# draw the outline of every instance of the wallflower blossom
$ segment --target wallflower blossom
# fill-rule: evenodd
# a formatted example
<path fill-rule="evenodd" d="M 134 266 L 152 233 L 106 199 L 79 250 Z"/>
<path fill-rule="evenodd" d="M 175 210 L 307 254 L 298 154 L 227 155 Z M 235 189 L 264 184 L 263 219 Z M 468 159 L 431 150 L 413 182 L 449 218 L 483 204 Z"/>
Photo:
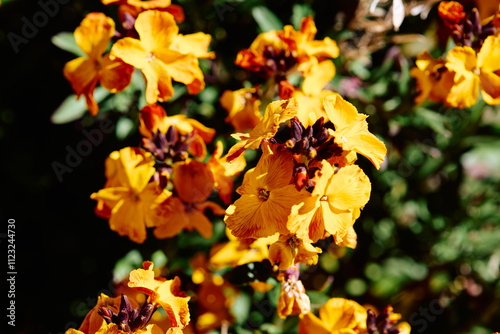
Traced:
<path fill-rule="evenodd" d="M 265 139 L 269 139 L 275 135 L 279 128 L 280 124 L 294 117 L 298 110 L 298 105 L 295 99 L 291 99 L 286 101 L 281 100 L 272 102 L 266 107 L 264 116 L 254 129 L 247 133 L 237 133 L 232 135 L 234 138 L 242 140 L 229 149 L 227 160 L 230 162 L 235 159 L 247 149 L 256 149 L 260 147 L 261 142 Z"/>
<path fill-rule="evenodd" d="M 466 14 L 463 10 L 463 5 L 455 1 L 440 1 L 438 8 L 438 12 L 444 23 L 452 30 L 456 24 L 460 23 L 464 19 Z"/>
<path fill-rule="evenodd" d="M 363 307 L 354 301 L 341 298 L 331 298 L 319 309 L 319 318 L 312 313 L 308 313 L 302 316 L 298 328 L 298 334 L 351 334 L 362 333 L 366 331 L 367 312 Z"/>
<path fill-rule="evenodd" d="M 410 70 L 410 75 L 416 79 L 419 93 L 414 100 L 416 104 L 421 104 L 426 100 L 434 102 L 445 102 L 453 85 L 454 72 L 451 71 L 446 68 L 446 63 L 442 58 L 434 59 L 426 50 L 417 56 L 416 67 Z"/>
<path fill-rule="evenodd" d="M 352 210 L 364 207 L 369 199 L 371 189 L 371 185 L 369 179 L 359 167 L 355 165 L 343 167 L 336 172 L 328 162 L 323 161 L 321 169 L 318 173 L 316 183 L 310 197 L 306 198 L 303 203 L 294 205 L 289 221 L 287 226 L 292 233 L 296 233 L 300 238 L 312 240 L 314 242 L 332 235 L 337 244 L 341 244 L 354 223 Z"/>
<path fill-rule="evenodd" d="M 338 94 L 328 95 L 324 100 L 324 107 L 329 119 L 335 125 L 335 130 L 333 134 L 335 138 L 335 143 L 339 145 L 343 150 L 356 152 L 368 158 L 378 170 L 385 157 L 387 150 L 383 142 L 369 132 L 366 119 L 368 116 L 363 114 L 359 114 L 354 106 L 345 100 Z"/>
<path fill-rule="evenodd" d="M 121 235 L 127 235 L 133 242 L 142 243 L 146 238 L 146 227 L 152 227 L 156 225 L 160 218 L 152 208 L 156 203 L 163 201 L 171 195 L 167 190 L 161 190 L 157 182 L 149 182 L 155 171 L 152 155 L 138 148 L 127 147 L 117 152 L 113 152 L 110 164 L 106 165 L 116 167 L 116 173 L 112 176 L 117 178 L 111 182 L 112 184 L 91 195 L 92 199 L 103 202 L 103 205 L 110 209 L 109 224 L 111 229 L 117 232 Z"/>
<path fill-rule="evenodd" d="M 271 236 L 277 232 L 288 234 L 286 224 L 292 205 L 310 195 L 305 190 L 300 192 L 295 189 L 295 185 L 291 183 L 294 164 L 291 152 L 277 145 L 273 145 L 263 142 L 263 154 L 256 167 L 246 172 L 242 185 L 236 191 L 242 196 L 226 209 L 225 221 L 232 234 L 239 238 L 257 238 Z"/>
<path fill-rule="evenodd" d="M 259 122 L 262 118 L 261 111 L 261 102 L 257 95 L 256 97 L 257 89 L 255 88 L 245 88 L 234 91 L 225 90 L 220 99 L 220 105 L 229 113 L 225 120 L 227 123 L 231 123 L 235 130 L 239 132 L 244 132 L 253 129 Z"/>
<path fill-rule="evenodd" d="M 121 91 L 130 84 L 133 67 L 125 63 L 118 58 L 112 58 L 107 54 L 103 56 L 115 31 L 115 25 L 112 19 L 106 16 L 102 13 L 89 13 L 82 21 L 79 27 L 75 30 L 74 35 L 76 43 L 87 57 L 80 57 L 72 60 L 65 64 L 63 71 L 64 76 L 71 84 L 71 85 L 78 99 L 83 94 L 88 109 L 92 115 L 96 115 L 99 110 L 98 105 L 94 98 L 93 94 L 98 82 L 108 90 L 114 93 Z"/>
<path fill-rule="evenodd" d="M 320 248 L 314 247 L 309 239 L 302 239 L 293 234 L 285 234 L 280 236 L 278 240 L 269 247 L 269 261 L 280 270 L 286 270 L 299 263 L 303 263 L 307 265 L 313 265 L 317 264 L 318 258 L 318 254 L 322 252 Z"/>
<path fill-rule="evenodd" d="M 204 213 L 206 209 L 210 209 L 214 214 L 221 215 L 226 211 L 214 202 L 206 201 L 213 190 L 214 186 L 214 180 L 211 172 L 207 165 L 196 160 L 189 159 L 183 162 L 179 162 L 174 165 L 172 178 L 176 195 L 169 198 L 164 202 L 159 204 L 155 207 L 157 214 L 162 217 L 154 231 L 154 235 L 158 238 L 166 238 L 174 236 L 184 229 L 191 230 L 196 229 L 203 237 L 208 238 L 212 237 L 213 231 L 212 224 Z"/>
<path fill-rule="evenodd" d="M 488 36 L 477 54 L 473 49 L 467 46 L 454 48 L 448 53 L 447 58 L 446 67 L 455 73 L 454 78 L 454 84 L 448 96 L 447 102 L 452 106 L 460 108 L 472 107 L 477 101 L 479 94 L 479 86 L 483 98 L 486 103 L 492 105 L 500 104 L 500 77 L 498 73 L 500 69 L 500 63 L 498 60 L 500 57 L 500 37 L 496 36 Z"/>
<path fill-rule="evenodd" d="M 139 14 L 135 23 L 135 27 L 141 39 L 126 37 L 119 40 L 114 44 L 111 50 L 111 58 L 117 57 L 141 70 L 145 76 L 147 81 L 146 94 L 146 99 L 148 103 L 162 102 L 170 99 L 173 95 L 172 79 L 185 84 L 190 94 L 196 94 L 204 89 L 204 78 L 198 63 L 198 58 L 213 58 L 215 54 L 207 52 L 211 37 L 202 33 L 187 35 L 178 34 L 178 28 L 172 15 L 168 13 L 151 10 Z"/>

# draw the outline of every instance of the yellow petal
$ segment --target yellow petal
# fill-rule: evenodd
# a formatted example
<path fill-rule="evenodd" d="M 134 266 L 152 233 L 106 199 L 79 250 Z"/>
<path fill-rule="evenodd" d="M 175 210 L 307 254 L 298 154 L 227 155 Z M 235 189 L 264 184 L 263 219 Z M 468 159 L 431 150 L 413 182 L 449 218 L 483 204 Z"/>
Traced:
<path fill-rule="evenodd" d="M 312 66 L 304 76 L 305 77 L 302 88 L 305 94 L 312 95 L 319 95 L 321 92 L 324 86 L 332 80 L 335 74 L 335 66 L 331 60 L 326 60 Z"/>
<path fill-rule="evenodd" d="M 179 30 L 173 16 L 169 13 L 155 10 L 141 12 L 137 18 L 134 26 L 140 37 L 141 43 L 144 49 L 149 52 L 154 53 L 170 47 Z"/>
<path fill-rule="evenodd" d="M 89 58 L 95 61 L 105 52 L 112 37 L 113 37 L 115 30 L 115 25 L 113 20 L 102 13 L 96 13 L 89 13 L 82 21 L 79 27 L 76 28 L 74 35 L 76 43 Z"/>
<path fill-rule="evenodd" d="M 186 35 L 180 34 L 176 36 L 174 41 L 172 45 L 172 49 L 176 50 L 184 54 L 191 54 L 198 58 L 214 58 L 215 54 L 212 52 L 208 52 L 208 48 L 210 44 L 211 40 L 211 36 L 200 32 L 192 34 Z"/>

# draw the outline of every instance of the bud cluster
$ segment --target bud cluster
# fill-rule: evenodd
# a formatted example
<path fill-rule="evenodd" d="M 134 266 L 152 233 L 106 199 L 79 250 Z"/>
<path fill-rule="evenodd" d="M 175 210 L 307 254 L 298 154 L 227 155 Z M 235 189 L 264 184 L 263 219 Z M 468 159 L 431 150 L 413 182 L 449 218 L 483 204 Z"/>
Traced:
<path fill-rule="evenodd" d="M 149 303 L 145 303 L 142 307 L 133 309 L 127 297 L 122 294 L 120 308 L 118 314 L 114 313 L 111 308 L 102 307 L 98 310 L 98 314 L 102 316 L 108 324 L 115 323 L 121 331 L 128 333 L 132 333 L 146 326 L 155 310 L 153 304 Z"/>

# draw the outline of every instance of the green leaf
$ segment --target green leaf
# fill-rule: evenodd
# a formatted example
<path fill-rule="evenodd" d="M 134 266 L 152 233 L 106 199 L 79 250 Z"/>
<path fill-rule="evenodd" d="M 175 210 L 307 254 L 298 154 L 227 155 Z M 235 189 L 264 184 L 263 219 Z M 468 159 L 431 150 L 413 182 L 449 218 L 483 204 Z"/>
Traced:
<path fill-rule="evenodd" d="M 252 9 L 252 15 L 256 21 L 259 27 L 262 32 L 266 32 L 272 30 L 280 30 L 283 28 L 283 24 L 277 16 L 267 8 L 263 6 L 257 6 Z"/>
<path fill-rule="evenodd" d="M 51 122 L 54 124 L 63 124 L 71 122 L 76 120 L 82 117 L 87 109 L 84 98 L 82 97 L 77 100 L 75 95 L 73 94 L 66 98 L 60 106 L 54 112 L 51 117 Z M 97 103 L 101 102 L 111 93 L 102 87 L 97 87 L 94 92 L 94 97 Z"/>
<path fill-rule="evenodd" d="M 83 52 L 76 43 L 73 33 L 67 32 L 61 32 L 51 38 L 51 42 L 56 46 L 63 50 L 70 52 L 79 57 L 85 57 L 85 54 Z"/>
<path fill-rule="evenodd" d="M 124 139 L 135 130 L 137 124 L 130 119 L 125 117 L 121 117 L 117 122 L 116 129 L 116 136 L 119 140 L 123 140 Z"/>
<path fill-rule="evenodd" d="M 314 11 L 311 8 L 309 4 L 294 4 L 292 11 L 292 14 L 291 21 L 295 29 L 298 30 L 300 29 L 300 25 L 302 18 L 307 16 L 310 15 L 314 15 Z"/>
<path fill-rule="evenodd" d="M 131 271 L 139 267 L 141 267 L 143 260 L 141 253 L 136 249 L 134 249 L 127 253 L 124 257 L 117 261 L 113 270 L 113 280 L 118 283 L 128 276 Z"/>
<path fill-rule="evenodd" d="M 246 294 L 245 293 L 241 293 L 236 299 L 232 305 L 231 308 L 232 314 L 234 315 L 236 323 L 240 324 L 244 323 L 247 319 L 249 315 L 251 306 L 251 301 L 250 297 Z"/>
<path fill-rule="evenodd" d="M 440 134 L 446 137 L 450 137 L 451 135 L 450 131 L 445 128 L 444 123 L 444 119 L 442 115 L 428 109 L 420 107 L 415 107 L 415 124 L 416 126 L 419 122 L 421 126 L 422 125 L 427 126 L 435 131 Z"/>

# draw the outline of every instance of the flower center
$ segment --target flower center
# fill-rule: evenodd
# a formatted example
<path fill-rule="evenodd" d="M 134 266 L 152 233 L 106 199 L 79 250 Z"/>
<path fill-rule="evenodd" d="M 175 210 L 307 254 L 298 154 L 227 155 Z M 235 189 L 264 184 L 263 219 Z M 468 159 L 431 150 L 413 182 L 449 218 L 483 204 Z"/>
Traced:
<path fill-rule="evenodd" d="M 328 196 L 327 195 L 323 195 L 320 199 L 320 201 L 328 201 Z"/>
<path fill-rule="evenodd" d="M 480 75 L 481 71 L 481 69 L 477 67 L 473 69 L 473 73 L 476 75 Z"/>
<path fill-rule="evenodd" d="M 147 63 L 151 62 L 157 58 L 155 57 L 154 53 L 151 52 L 146 58 L 146 62 L 149 62 Z"/>
<path fill-rule="evenodd" d="M 269 198 L 269 194 L 270 192 L 264 189 L 261 189 L 259 192 L 259 198 L 261 198 L 265 200 L 267 200 Z"/>
<path fill-rule="evenodd" d="M 150 303 L 145 303 L 141 308 L 133 309 L 127 297 L 122 294 L 120 308 L 118 314 L 114 313 L 111 308 L 102 307 L 98 310 L 98 314 L 101 315 L 108 324 L 113 323 L 117 324 L 119 329 L 124 332 L 131 333 L 142 328 L 147 325 L 155 309 L 154 305 Z"/>

